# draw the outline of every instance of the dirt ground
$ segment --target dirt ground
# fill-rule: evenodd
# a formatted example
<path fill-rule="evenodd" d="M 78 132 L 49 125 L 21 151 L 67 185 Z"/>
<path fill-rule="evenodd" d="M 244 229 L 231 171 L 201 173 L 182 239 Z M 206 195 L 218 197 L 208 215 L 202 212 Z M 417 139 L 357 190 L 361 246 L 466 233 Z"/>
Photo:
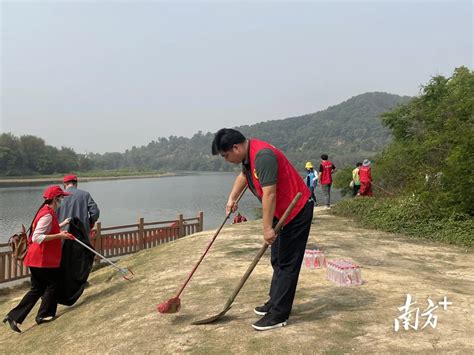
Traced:
<path fill-rule="evenodd" d="M 268 254 L 264 256 L 238 296 L 232 308 L 219 323 L 195 327 L 191 322 L 218 313 L 261 246 L 260 222 L 256 221 L 227 227 L 220 234 L 210 252 L 181 296 L 182 308 L 178 314 L 161 315 L 156 312 L 156 305 L 172 297 L 184 280 L 215 231 L 203 232 L 160 247 L 135 254 L 121 260 L 120 265 L 132 268 L 137 277 L 129 282 L 125 281 L 109 266 L 91 274 L 90 286 L 75 306 L 59 308 L 58 317 L 54 322 L 37 326 L 34 322 L 35 308 L 20 328 L 25 332 L 16 334 L 3 324 L 0 333 L 0 353 L 181 353 L 388 353 L 424 352 L 474 354 L 473 329 L 474 260 L 471 250 L 410 239 L 406 237 L 356 227 L 352 221 L 330 215 L 326 210 L 316 209 L 308 247 L 320 247 L 329 259 L 342 257 L 351 259 L 362 266 L 363 285 L 356 287 L 340 287 L 326 279 L 325 269 L 302 269 L 292 314 L 286 327 L 264 332 L 254 331 L 250 325 L 259 318 L 251 311 L 266 300 L 271 273 Z M 418 330 L 394 330 L 394 319 L 403 314 L 398 308 L 404 305 L 408 293 L 416 303 L 410 309 L 420 309 Z M 19 290 L 0 297 L 0 314 L 4 315 L 19 302 L 26 290 Z M 438 307 L 431 314 L 437 318 L 436 328 L 428 326 L 422 329 L 429 317 L 421 315 L 428 307 L 428 298 Z M 438 303 L 446 297 L 451 304 L 445 310 Z"/>

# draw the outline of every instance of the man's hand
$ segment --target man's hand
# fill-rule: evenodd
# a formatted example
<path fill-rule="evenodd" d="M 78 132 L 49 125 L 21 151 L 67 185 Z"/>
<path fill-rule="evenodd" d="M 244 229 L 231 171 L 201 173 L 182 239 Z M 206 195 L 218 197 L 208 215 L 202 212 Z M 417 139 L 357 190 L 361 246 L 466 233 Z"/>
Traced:
<path fill-rule="evenodd" d="M 230 212 L 234 212 L 238 209 L 238 205 L 236 201 L 230 199 L 227 201 L 226 208 L 226 214 L 229 214 Z"/>
<path fill-rule="evenodd" d="M 273 228 L 269 228 L 264 230 L 264 240 L 268 245 L 272 245 L 275 241 L 277 236 Z"/>

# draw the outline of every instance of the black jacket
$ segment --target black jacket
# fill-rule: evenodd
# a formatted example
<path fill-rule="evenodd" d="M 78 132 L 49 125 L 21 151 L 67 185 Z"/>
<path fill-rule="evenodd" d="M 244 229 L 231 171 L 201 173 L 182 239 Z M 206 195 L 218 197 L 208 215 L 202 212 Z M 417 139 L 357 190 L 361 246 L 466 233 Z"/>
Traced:
<path fill-rule="evenodd" d="M 82 294 L 86 285 L 87 280 L 92 269 L 95 254 L 73 240 L 65 240 L 62 249 L 62 255 L 60 268 L 61 272 L 60 286 L 57 291 L 57 295 L 58 303 L 68 306 L 73 305 L 79 298 Z M 73 234 L 76 238 L 91 247 L 90 240 L 83 224 L 78 217 L 73 217 L 69 224 L 69 233 Z"/>

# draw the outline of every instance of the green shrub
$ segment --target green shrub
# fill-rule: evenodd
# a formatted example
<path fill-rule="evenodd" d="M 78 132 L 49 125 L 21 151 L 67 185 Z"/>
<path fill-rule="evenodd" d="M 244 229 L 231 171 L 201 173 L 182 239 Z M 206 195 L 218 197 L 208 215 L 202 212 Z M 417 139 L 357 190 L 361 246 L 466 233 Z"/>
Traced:
<path fill-rule="evenodd" d="M 414 237 L 428 239 L 461 246 L 473 247 L 474 224 L 473 219 L 470 215 L 463 213 L 452 213 L 447 215 L 442 211 L 437 211 L 424 205 L 423 200 L 413 195 L 394 198 L 358 198 L 340 201 L 333 209 L 333 213 L 339 215 L 353 218 L 365 226 L 390 232 L 399 233 Z"/>
<path fill-rule="evenodd" d="M 428 84 L 422 87 L 422 94 L 408 103 L 382 115 L 384 124 L 390 128 L 394 137 L 393 141 L 377 159 L 373 172 L 377 183 L 391 192 L 404 195 L 414 193 L 428 214 L 442 212 L 443 220 L 454 213 L 474 215 L 474 73 L 466 67 L 456 68 L 450 79 L 440 76 L 433 77 Z"/>
<path fill-rule="evenodd" d="M 353 191 L 349 188 L 349 183 L 351 182 L 352 178 L 352 170 L 356 167 L 345 167 L 347 168 L 337 170 L 333 177 L 333 183 L 334 187 L 340 189 L 341 195 L 344 196 L 349 194 Z"/>

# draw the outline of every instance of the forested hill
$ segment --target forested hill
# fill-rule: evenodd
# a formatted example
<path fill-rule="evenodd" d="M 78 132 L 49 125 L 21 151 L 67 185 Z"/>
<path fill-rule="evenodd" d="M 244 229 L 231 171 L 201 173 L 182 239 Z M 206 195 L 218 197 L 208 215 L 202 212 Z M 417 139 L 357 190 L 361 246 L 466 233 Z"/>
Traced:
<path fill-rule="evenodd" d="M 255 137 L 268 141 L 285 152 L 296 166 L 303 166 L 305 161 L 310 160 L 317 162 L 321 153 L 327 153 L 335 163 L 341 165 L 350 164 L 380 152 L 390 139 L 389 130 L 382 126 L 380 114 L 391 110 L 400 103 L 406 103 L 410 98 L 386 93 L 374 92 L 359 95 L 323 111 L 302 116 L 236 127 L 249 137 Z M 161 138 L 139 148 L 134 147 L 123 154 L 111 153 L 93 156 L 93 160 L 103 168 L 114 168 L 129 167 L 171 170 L 228 170 L 234 168 L 222 160 L 212 156 L 210 152 L 214 133 L 205 133 L 199 132 L 191 138 L 177 137 Z"/>
<path fill-rule="evenodd" d="M 293 162 L 299 166 L 303 166 L 306 160 L 319 160 L 319 156 L 323 153 L 329 154 L 330 158 L 340 165 L 351 164 L 366 157 L 370 157 L 379 152 L 386 146 L 390 139 L 390 131 L 381 124 L 380 114 L 389 111 L 399 104 L 407 102 L 411 98 L 380 92 L 373 92 L 356 96 L 340 104 L 330 107 L 323 111 L 302 116 L 266 122 L 250 126 L 238 127 L 248 135 L 267 140 L 287 153 Z"/>
<path fill-rule="evenodd" d="M 410 98 L 386 93 L 374 92 L 359 95 L 323 111 L 302 116 L 264 122 L 249 126 L 236 127 L 249 137 L 256 137 L 268 141 L 285 152 L 297 167 L 303 167 L 305 161 L 310 160 L 316 163 L 322 153 L 327 153 L 336 165 L 343 166 L 373 155 L 381 151 L 390 139 L 389 130 L 382 126 L 380 115 L 401 103 L 406 103 Z M 177 170 L 209 171 L 230 170 L 234 168 L 220 159 L 211 155 L 211 144 L 214 134 L 198 132 L 191 138 L 171 136 L 167 138 L 160 138 L 140 147 L 133 147 L 124 153 L 91 154 L 85 155 L 75 153 L 72 149 L 66 148 L 57 149 L 48 145 L 40 138 L 32 136 L 16 137 L 8 133 L 0 134 L 0 175 L 28 175 L 111 169 L 156 170 L 170 171 Z M 56 171 L 51 171 L 51 167 L 56 167 Z"/>

